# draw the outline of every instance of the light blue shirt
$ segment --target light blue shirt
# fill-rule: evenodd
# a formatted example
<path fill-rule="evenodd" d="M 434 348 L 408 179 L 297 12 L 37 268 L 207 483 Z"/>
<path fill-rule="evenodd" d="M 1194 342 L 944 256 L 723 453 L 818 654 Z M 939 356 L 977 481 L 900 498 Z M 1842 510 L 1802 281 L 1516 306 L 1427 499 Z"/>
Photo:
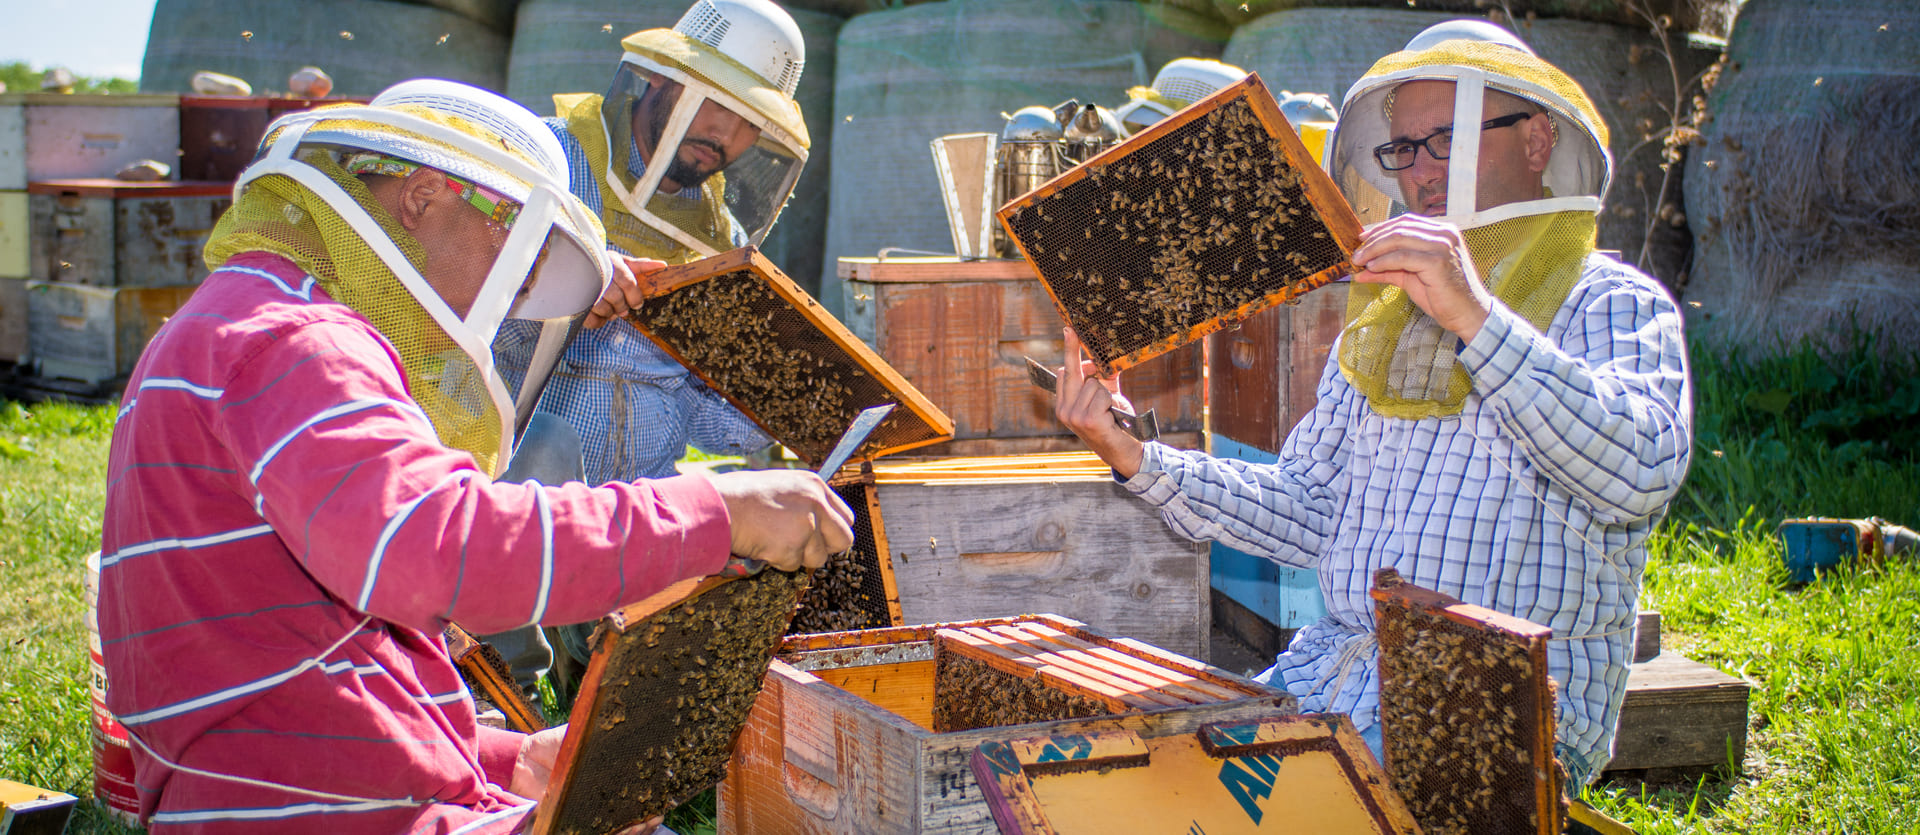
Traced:
<path fill-rule="evenodd" d="M 1347 713 L 1362 732 L 1378 722 L 1379 688 L 1374 606 L 1368 592 L 1376 569 L 1395 568 L 1407 582 L 1552 628 L 1548 673 L 1559 684 L 1559 751 L 1575 781 L 1584 781 L 1609 759 L 1630 661 L 1646 544 L 1687 471 L 1691 447 L 1691 397 L 1680 313 L 1666 291 L 1650 278 L 1608 257 L 1594 255 L 1545 335 L 1502 305 L 1459 355 L 1474 383 L 1461 415 L 1413 421 L 1376 415 L 1341 373 L 1335 349 L 1319 381 L 1317 407 L 1290 432 L 1277 463 L 1262 465 L 1149 444 L 1139 473 L 1124 486 L 1158 508 L 1175 531 L 1195 540 L 1211 540 L 1294 567 L 1316 570 L 1329 613 L 1298 632 L 1288 648 L 1260 678 L 1299 697 L 1302 711 Z"/>

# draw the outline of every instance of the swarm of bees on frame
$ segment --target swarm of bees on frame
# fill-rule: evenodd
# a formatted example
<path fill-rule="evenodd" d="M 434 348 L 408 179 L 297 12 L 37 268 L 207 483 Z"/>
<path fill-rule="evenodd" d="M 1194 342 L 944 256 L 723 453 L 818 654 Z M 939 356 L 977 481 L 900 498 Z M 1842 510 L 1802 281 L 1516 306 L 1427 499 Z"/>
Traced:
<path fill-rule="evenodd" d="M 693 599 L 663 611 L 617 635 L 603 633 L 600 639 L 614 641 L 599 684 L 590 733 L 569 773 L 568 788 L 552 832 L 601 834 L 663 813 L 722 780 L 733 740 L 745 723 L 776 645 L 808 580 L 806 573 L 766 570 L 747 578 L 724 583 Z"/>
<path fill-rule="evenodd" d="M 701 281 L 648 300 L 629 315 L 642 330 L 665 344 L 689 367 L 758 422 L 762 429 L 805 460 L 817 462 L 826 456 L 861 409 L 897 401 L 884 385 L 867 374 L 846 352 L 826 337 L 750 270 L 742 270 Z M 876 428 L 866 444 L 887 447 L 907 428 L 902 419 L 911 411 L 898 407 Z"/>
<path fill-rule="evenodd" d="M 932 724 L 935 733 L 942 733 L 1108 715 L 1114 712 L 1102 701 L 1052 687 L 1037 676 L 1021 677 L 1000 670 L 984 662 L 938 647 L 935 656 L 935 682 Z"/>
<path fill-rule="evenodd" d="M 1539 734 L 1553 734 L 1553 717 L 1536 715 L 1534 689 L 1545 675 L 1537 669 L 1525 643 L 1498 631 L 1477 629 L 1415 605 L 1381 605 L 1378 632 L 1381 656 L 1381 718 L 1388 774 L 1424 833 L 1524 833 L 1540 831 L 1537 782 L 1556 772 L 1557 762 L 1536 762 L 1531 744 Z"/>
<path fill-rule="evenodd" d="M 1280 141 L 1268 133 L 1246 99 L 1234 99 L 1115 160 L 1096 164 L 1083 178 L 1008 214 L 1007 221 L 1095 361 L 1110 372 L 1114 360 L 1179 341 L 1202 325 L 1224 317 L 1250 314 L 1258 303 L 1279 295 L 1289 299 L 1319 284 L 1307 281 L 1346 258 L 1304 192 L 1302 171 L 1289 163 Z"/>
<path fill-rule="evenodd" d="M 862 483 L 834 486 L 835 490 L 855 513 L 853 546 L 846 552 L 831 556 L 827 564 L 815 572 L 787 631 L 789 635 L 868 629 L 893 625 L 866 493 L 870 486 Z"/>

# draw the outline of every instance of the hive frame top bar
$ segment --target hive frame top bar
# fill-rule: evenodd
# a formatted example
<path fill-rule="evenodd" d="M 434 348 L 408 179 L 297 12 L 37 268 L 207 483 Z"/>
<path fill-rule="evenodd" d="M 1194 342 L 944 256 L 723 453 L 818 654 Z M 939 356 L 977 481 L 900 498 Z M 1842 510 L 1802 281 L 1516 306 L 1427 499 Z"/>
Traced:
<path fill-rule="evenodd" d="M 765 285 L 821 337 L 838 347 L 865 374 L 880 384 L 905 410 L 897 409 L 851 459 L 863 460 L 952 439 L 952 419 L 850 330 L 782 272 L 755 247 L 747 246 L 694 262 L 668 267 L 637 279 L 642 293 L 650 299 L 665 296 L 708 280 L 747 271 L 761 278 Z M 650 331 L 637 312 L 628 314 L 628 320 L 780 442 L 815 465 L 828 451 L 808 449 L 770 427 L 756 408 L 719 384 L 711 373 L 685 355 L 683 351 Z M 880 447 L 886 426 L 909 415 L 927 427 L 930 435 L 909 442 Z M 856 404 L 835 429 L 836 439 L 859 411 L 876 403 Z"/>
<path fill-rule="evenodd" d="M 1138 364 L 1325 284 L 1352 271 L 1351 252 L 1358 247 L 1361 230 L 1359 221 L 1326 172 L 1322 170 L 1281 113 L 1274 97 L 1257 74 L 1253 74 L 1220 90 L 1001 207 L 996 216 L 1041 279 L 1063 318 L 1081 332 L 1089 354 L 1106 375 Z M 1077 257 L 1066 261 L 1033 251 L 1028 240 L 1016 230 L 1015 218 L 1029 207 L 1037 207 L 1037 219 L 1044 223 L 1048 200 L 1090 178 L 1100 178 L 1136 154 L 1150 149 L 1166 152 L 1154 143 L 1236 102 L 1243 102 L 1278 147 L 1276 161 L 1299 176 L 1298 188 L 1314 218 L 1321 223 L 1340 255 L 1337 263 L 1317 263 L 1314 274 L 1292 280 L 1285 291 L 1274 292 L 1221 311 L 1179 332 L 1155 333 L 1152 343 L 1116 353 L 1100 350 L 1086 332 L 1094 322 L 1114 322 L 1121 313 L 1110 306 L 1096 315 L 1071 310 L 1057 285 L 1082 265 Z M 1149 256 L 1161 253 L 1148 244 L 1132 245 L 1122 234 L 1118 244 Z M 1219 213 L 1238 222 L 1250 219 L 1248 212 L 1222 207 Z M 1098 251 L 1112 242 L 1094 239 L 1090 228 L 1087 247 Z M 1230 278 L 1254 272 L 1251 264 L 1244 269 L 1221 270 Z M 1233 184 L 1244 192 L 1259 191 L 1250 182 Z M 1128 217 L 1143 218 L 1145 213 L 1135 212 Z"/>

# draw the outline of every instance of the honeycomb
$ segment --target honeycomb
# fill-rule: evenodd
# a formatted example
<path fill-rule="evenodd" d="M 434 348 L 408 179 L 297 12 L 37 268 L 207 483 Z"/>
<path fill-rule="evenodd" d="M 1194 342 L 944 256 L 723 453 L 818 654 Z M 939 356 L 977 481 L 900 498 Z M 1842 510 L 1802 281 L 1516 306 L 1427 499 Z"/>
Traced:
<path fill-rule="evenodd" d="M 899 404 L 852 457 L 857 460 L 951 438 L 952 421 L 751 247 L 657 273 L 652 279 L 673 286 L 629 312 L 627 319 L 804 461 L 818 466 L 862 410 L 887 403 Z"/>
<path fill-rule="evenodd" d="M 1358 220 L 1295 137 L 1257 76 L 1248 78 L 1137 135 L 1000 210 L 1001 219 L 1104 374 L 1127 368 L 1279 303 L 1289 301 L 1352 270 L 1349 257 L 1358 240 Z"/>
<path fill-rule="evenodd" d="M 571 720 L 562 755 L 533 831 L 538 835 L 601 835 L 665 813 L 722 780 L 736 739 L 758 694 L 762 679 L 809 577 L 803 572 L 790 573 L 769 569 L 745 578 L 724 581 L 620 630 L 603 629 Z"/>
<path fill-rule="evenodd" d="M 1560 833 L 1564 814 L 1560 770 L 1553 753 L 1555 726 L 1552 683 L 1546 672 L 1547 629 L 1404 583 L 1390 568 L 1377 574 L 1374 588 L 1381 669 L 1381 715 L 1386 771 L 1424 833 Z"/>

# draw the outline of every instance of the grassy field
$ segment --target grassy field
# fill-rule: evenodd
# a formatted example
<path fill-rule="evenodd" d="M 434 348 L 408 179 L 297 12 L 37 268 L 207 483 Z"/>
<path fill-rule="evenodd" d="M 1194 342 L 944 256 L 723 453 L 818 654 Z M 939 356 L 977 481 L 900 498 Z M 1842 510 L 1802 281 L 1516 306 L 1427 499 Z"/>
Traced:
<path fill-rule="evenodd" d="M 1773 530 L 1781 519 L 1797 516 L 1881 516 L 1913 526 L 1920 518 L 1920 355 L 1888 355 L 1864 342 L 1828 361 L 1807 352 L 1758 361 L 1695 350 L 1697 453 L 1687 486 L 1653 545 L 1643 605 L 1663 611 L 1665 646 L 1753 683 L 1746 760 L 1695 784 L 1603 783 L 1587 791 L 1589 802 L 1642 833 L 1909 833 L 1920 818 L 1920 559 L 1849 568 L 1805 587 L 1788 587 Z M 0 591 L 7 601 L 0 622 L 0 776 L 87 796 L 91 785 L 81 560 L 98 546 L 101 491 L 111 409 L 0 404 Z M 84 806 L 73 833 L 123 831 L 89 806 Z M 710 827 L 711 805 L 697 815 L 687 810 L 671 821 L 689 834 Z"/>

